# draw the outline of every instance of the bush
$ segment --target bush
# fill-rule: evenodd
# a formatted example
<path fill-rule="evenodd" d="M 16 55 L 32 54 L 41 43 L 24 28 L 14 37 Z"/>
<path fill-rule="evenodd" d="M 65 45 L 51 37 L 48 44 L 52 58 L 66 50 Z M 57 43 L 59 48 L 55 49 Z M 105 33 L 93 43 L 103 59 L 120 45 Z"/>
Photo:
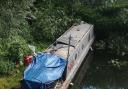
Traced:
<path fill-rule="evenodd" d="M 5 61 L 1 59 L 0 60 L 0 75 L 9 75 L 13 73 L 14 67 L 14 63 L 10 61 Z"/>
<path fill-rule="evenodd" d="M 74 17 L 68 16 L 66 15 L 65 11 L 61 8 L 45 9 L 42 8 L 44 7 L 40 8 L 41 10 L 36 13 L 36 16 L 37 18 L 35 22 L 33 22 L 32 27 L 32 35 L 35 37 L 33 37 L 35 41 L 39 41 L 48 40 L 52 41 L 54 40 L 67 30 L 68 28 L 69 27 L 75 22 L 78 20 L 73 18 Z"/>
<path fill-rule="evenodd" d="M 12 62 L 18 63 L 23 60 L 23 56 L 30 53 L 30 51 L 26 42 L 22 37 L 17 38 L 20 40 L 15 41 L 15 40 L 9 43 L 11 44 L 8 44 L 8 48 L 9 46 L 8 51 L 8 56 L 9 60 L 14 61 Z M 18 36 L 17 35 L 17 37 L 18 37 Z"/>

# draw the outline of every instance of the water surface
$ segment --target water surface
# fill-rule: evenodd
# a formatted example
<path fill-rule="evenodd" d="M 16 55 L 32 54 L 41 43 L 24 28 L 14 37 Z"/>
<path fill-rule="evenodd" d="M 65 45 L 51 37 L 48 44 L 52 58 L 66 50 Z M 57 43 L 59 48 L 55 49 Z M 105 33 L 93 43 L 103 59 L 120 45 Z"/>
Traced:
<path fill-rule="evenodd" d="M 89 53 L 88 57 L 85 59 L 93 60 L 88 62 L 88 66 L 86 62 L 84 62 L 76 76 L 74 80 L 73 79 L 74 87 L 73 85 L 71 89 L 128 89 L 128 69 L 127 62 L 128 64 L 127 57 L 119 57 L 111 53 L 108 53 L 104 51 L 96 51 L 96 52 L 92 54 L 93 53 Z"/>

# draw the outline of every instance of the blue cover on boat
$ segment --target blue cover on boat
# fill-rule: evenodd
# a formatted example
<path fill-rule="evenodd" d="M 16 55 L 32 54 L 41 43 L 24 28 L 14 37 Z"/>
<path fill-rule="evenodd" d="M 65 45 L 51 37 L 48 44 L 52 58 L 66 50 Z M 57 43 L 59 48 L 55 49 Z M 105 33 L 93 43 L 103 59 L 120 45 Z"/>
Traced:
<path fill-rule="evenodd" d="M 28 66 L 24 72 L 24 79 L 27 80 L 40 83 L 45 83 L 59 79 L 62 75 L 64 71 L 66 64 L 66 60 L 59 56 L 54 54 L 46 53 L 39 53 L 41 54 L 37 54 L 33 59 L 32 63 Z"/>

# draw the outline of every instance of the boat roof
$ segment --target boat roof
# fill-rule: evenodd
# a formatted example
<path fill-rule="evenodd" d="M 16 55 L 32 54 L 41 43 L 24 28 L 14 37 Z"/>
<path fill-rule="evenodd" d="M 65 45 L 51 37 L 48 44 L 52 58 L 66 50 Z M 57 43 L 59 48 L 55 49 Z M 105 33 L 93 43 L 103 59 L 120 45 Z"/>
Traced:
<path fill-rule="evenodd" d="M 67 58 L 68 50 L 69 38 L 71 35 L 70 45 L 69 54 L 70 56 L 71 54 L 70 53 L 72 53 L 77 45 L 83 37 L 89 30 L 93 25 L 87 23 L 83 24 L 73 26 L 63 34 L 63 35 L 58 38 L 56 42 L 57 42 L 57 45 L 55 47 L 57 48 L 54 48 L 58 50 L 54 53 L 60 55 L 66 59 Z M 49 50 L 51 50 L 50 48 Z"/>
<path fill-rule="evenodd" d="M 67 44 L 69 44 L 69 38 L 71 35 L 70 45 L 74 46 L 75 47 L 82 38 L 88 31 L 92 26 L 91 24 L 85 23 L 86 24 L 82 24 L 73 26 L 61 36 L 57 39 L 57 42 L 61 42 Z"/>

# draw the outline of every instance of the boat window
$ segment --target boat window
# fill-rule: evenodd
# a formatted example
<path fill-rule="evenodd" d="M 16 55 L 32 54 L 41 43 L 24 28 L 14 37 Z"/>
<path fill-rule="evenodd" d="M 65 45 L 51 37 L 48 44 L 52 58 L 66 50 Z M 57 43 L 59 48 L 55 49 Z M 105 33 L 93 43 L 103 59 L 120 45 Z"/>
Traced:
<path fill-rule="evenodd" d="M 88 36 L 88 41 L 90 41 L 90 33 Z"/>
<path fill-rule="evenodd" d="M 82 51 L 84 48 L 84 44 L 82 44 Z"/>
<path fill-rule="evenodd" d="M 77 53 L 75 56 L 75 61 L 77 58 Z"/>

